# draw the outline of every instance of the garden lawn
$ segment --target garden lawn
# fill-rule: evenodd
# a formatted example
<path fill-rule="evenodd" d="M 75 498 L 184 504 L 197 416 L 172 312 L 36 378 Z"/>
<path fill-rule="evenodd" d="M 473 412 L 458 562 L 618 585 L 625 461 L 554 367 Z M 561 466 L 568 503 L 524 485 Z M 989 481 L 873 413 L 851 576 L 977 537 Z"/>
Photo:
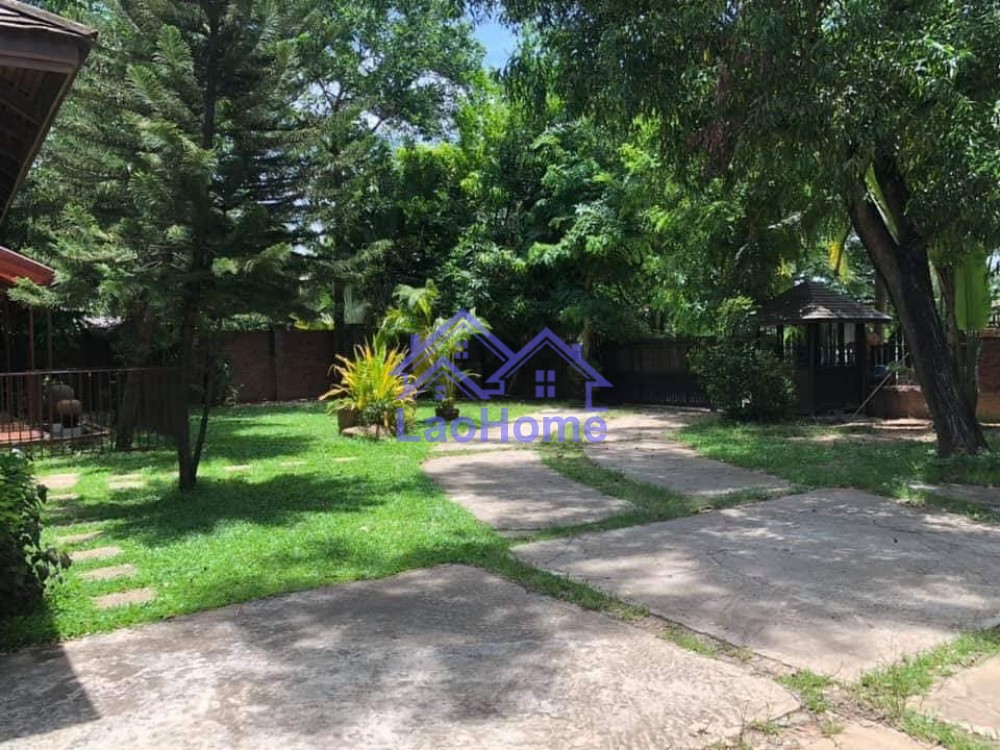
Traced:
<path fill-rule="evenodd" d="M 36 474 L 79 473 L 75 501 L 48 502 L 44 542 L 54 544 L 60 536 L 100 530 L 101 537 L 65 549 L 118 546 L 123 552 L 112 559 L 76 563 L 48 593 L 44 608 L 0 622 L 0 649 L 71 638 L 98 631 L 281 593 L 357 579 L 388 576 L 406 570 L 453 561 L 512 570 L 505 540 L 448 499 L 419 468 L 429 445 L 343 439 L 321 405 L 305 404 L 222 409 L 214 414 L 197 490 L 184 495 L 175 489 L 175 457 L 171 451 L 55 457 L 37 460 Z M 93 596 L 147 587 L 156 590 L 155 601 L 100 612 L 93 603 Z M 100 566 L 134 565 L 136 574 L 108 582 L 85 581 L 80 574 Z M 117 475 L 142 475 L 143 488 L 109 489 L 109 479 Z M 526 405 L 508 405 L 512 416 L 530 411 Z M 54 508 L 68 506 L 65 517 Z M 491 420 L 500 412 L 493 406 Z"/>
<path fill-rule="evenodd" d="M 712 417 L 679 430 L 677 437 L 707 457 L 750 468 L 759 469 L 806 487 L 853 487 L 892 497 L 930 501 L 921 491 L 910 488 L 913 483 L 939 484 L 950 483 L 1000 486 L 1000 452 L 974 457 L 960 456 L 944 459 L 937 457 L 934 444 L 911 439 L 889 438 L 870 429 L 850 429 L 800 423 L 771 425 L 733 424 Z M 980 511 L 988 521 L 989 511 L 952 503 L 957 509 L 975 516 Z M 990 433 L 988 438 L 995 449 L 1000 449 L 998 434 Z"/>

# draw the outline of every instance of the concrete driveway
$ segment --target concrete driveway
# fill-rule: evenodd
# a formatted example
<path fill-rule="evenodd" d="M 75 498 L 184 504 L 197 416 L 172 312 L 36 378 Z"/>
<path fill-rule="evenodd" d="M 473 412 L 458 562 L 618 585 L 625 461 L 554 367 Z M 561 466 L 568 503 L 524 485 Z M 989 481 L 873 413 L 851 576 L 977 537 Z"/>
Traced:
<path fill-rule="evenodd" d="M 378 581 L 360 582 L 232 606 L 143 627 L 0 657 L 0 744 L 29 748 L 220 747 L 441 749 L 454 748 L 696 748 L 736 735 L 749 722 L 769 720 L 794 710 L 798 703 L 783 688 L 744 669 L 685 651 L 662 639 L 599 614 L 526 591 L 512 583 L 475 568 L 446 565 Z"/>
<path fill-rule="evenodd" d="M 644 603 L 656 614 L 790 665 L 850 678 L 863 671 L 934 646 L 970 629 L 1000 622 L 1000 529 L 955 515 L 907 508 L 886 499 L 851 490 L 819 490 L 808 493 L 673 521 L 535 543 L 516 548 L 514 554 L 527 563 L 580 580 L 629 600 Z"/>

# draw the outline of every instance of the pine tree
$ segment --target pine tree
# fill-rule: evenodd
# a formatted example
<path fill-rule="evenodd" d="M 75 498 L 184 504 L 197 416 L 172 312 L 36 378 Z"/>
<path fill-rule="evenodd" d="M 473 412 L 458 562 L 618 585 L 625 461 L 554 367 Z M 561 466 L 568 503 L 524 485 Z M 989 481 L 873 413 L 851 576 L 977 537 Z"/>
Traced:
<path fill-rule="evenodd" d="M 287 316 L 301 273 L 302 256 L 292 251 L 305 225 L 299 187 L 308 181 L 309 128 L 297 109 L 307 85 L 297 71 L 296 52 L 301 39 L 294 8 L 272 0 L 117 0 L 97 17 L 102 40 L 62 117 L 35 181 L 34 201 L 64 207 L 50 227 L 53 261 L 64 274 L 63 299 L 124 319 L 131 336 L 130 363 L 146 365 L 152 357 L 170 351 L 185 388 L 193 385 L 201 395 L 201 415 L 193 437 L 184 412 L 177 433 L 180 488 L 194 488 L 213 398 L 210 356 L 212 335 L 223 319 L 245 312 Z"/>

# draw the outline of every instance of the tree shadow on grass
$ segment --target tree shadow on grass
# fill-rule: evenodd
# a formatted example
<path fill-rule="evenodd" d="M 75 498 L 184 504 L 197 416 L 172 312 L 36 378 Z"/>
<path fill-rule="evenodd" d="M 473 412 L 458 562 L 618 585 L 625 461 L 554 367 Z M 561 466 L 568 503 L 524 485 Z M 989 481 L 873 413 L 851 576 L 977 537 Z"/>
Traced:
<path fill-rule="evenodd" d="M 289 524 L 308 514 L 359 513 L 383 504 L 387 496 L 424 490 L 427 485 L 419 476 L 389 480 L 374 481 L 365 477 L 322 474 L 287 474 L 256 483 L 239 479 L 202 477 L 194 491 L 183 493 L 165 481 L 142 490 L 113 492 L 110 500 L 75 506 L 73 518 L 77 522 L 110 522 L 108 528 L 114 535 L 127 537 L 147 546 L 157 546 L 172 543 L 186 536 L 211 532 L 218 525 L 226 522 L 243 521 L 262 526 L 281 526 Z"/>

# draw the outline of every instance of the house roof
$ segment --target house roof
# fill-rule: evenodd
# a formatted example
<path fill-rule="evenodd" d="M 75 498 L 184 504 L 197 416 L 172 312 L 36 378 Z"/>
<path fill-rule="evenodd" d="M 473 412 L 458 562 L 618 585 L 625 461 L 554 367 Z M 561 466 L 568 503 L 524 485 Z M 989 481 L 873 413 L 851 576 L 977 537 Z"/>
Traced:
<path fill-rule="evenodd" d="M 0 221 L 3 218 L 45 138 L 53 120 L 76 75 L 96 41 L 96 31 L 34 7 L 12 0 L 0 0 Z"/>
<path fill-rule="evenodd" d="M 862 322 L 888 322 L 892 320 L 890 316 L 875 309 L 836 292 L 825 285 L 810 281 L 805 281 L 779 295 L 764 305 L 760 310 L 757 317 L 759 323 L 767 325 L 794 324 L 829 321 Z"/>
<path fill-rule="evenodd" d="M 0 286 L 13 286 L 18 278 L 27 278 L 39 285 L 46 286 L 50 285 L 54 279 L 54 272 L 51 268 L 4 247 L 0 246 Z"/>

